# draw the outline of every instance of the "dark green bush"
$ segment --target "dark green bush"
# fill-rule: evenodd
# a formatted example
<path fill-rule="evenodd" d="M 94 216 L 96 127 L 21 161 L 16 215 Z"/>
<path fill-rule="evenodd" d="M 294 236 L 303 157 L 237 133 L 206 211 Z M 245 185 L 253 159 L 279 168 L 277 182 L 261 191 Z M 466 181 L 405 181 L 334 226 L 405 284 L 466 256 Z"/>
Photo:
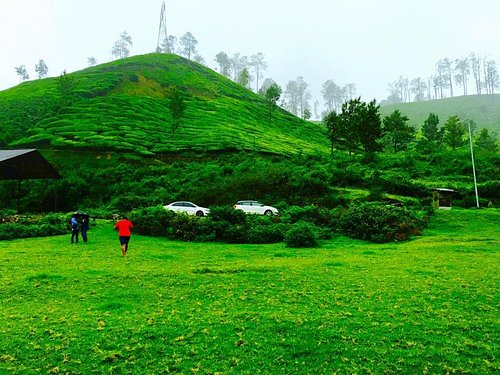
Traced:
<path fill-rule="evenodd" d="M 140 234 L 155 236 L 168 236 L 168 229 L 172 224 L 175 215 L 173 212 L 166 210 L 160 206 L 155 207 L 149 207 L 132 211 L 129 218 L 134 225 L 134 231 Z"/>
<path fill-rule="evenodd" d="M 285 242 L 287 247 L 296 247 L 294 248 L 303 247 L 313 247 L 317 246 L 317 243 L 315 229 L 313 225 L 309 223 L 305 222 L 299 222 L 294 224 L 289 228 L 284 237 Z"/>
<path fill-rule="evenodd" d="M 190 215 L 183 213 L 176 213 L 173 218 L 172 225 L 172 238 L 185 241 L 192 241 L 209 242 L 215 240 L 215 231 L 211 222 L 207 218 Z"/>
<path fill-rule="evenodd" d="M 215 207 L 210 207 L 210 212 L 208 216 L 213 222 L 224 222 L 229 224 L 238 225 L 245 225 L 247 217 L 245 213 L 241 210 L 234 209 L 232 206 L 217 206 Z"/>
<path fill-rule="evenodd" d="M 397 207 L 376 202 L 366 202 L 349 207 L 340 219 L 340 228 L 342 233 L 350 237 L 379 243 L 391 241 L 397 241 L 406 240 L 412 235 L 419 235 L 427 223 L 426 216 L 419 217 L 416 213 L 402 207 Z"/>
<path fill-rule="evenodd" d="M 258 244 L 275 243 L 282 242 L 284 238 L 285 224 L 272 224 L 270 225 L 258 225 L 252 226 L 248 229 L 247 234 L 246 243 Z"/>
<path fill-rule="evenodd" d="M 291 206 L 287 208 L 284 212 L 282 216 L 282 222 L 287 223 L 293 224 L 302 221 L 306 221 L 314 224 L 318 226 L 331 226 L 333 221 L 335 221 L 339 218 L 336 210 L 332 210 L 312 205 L 303 207 L 295 206 Z"/>

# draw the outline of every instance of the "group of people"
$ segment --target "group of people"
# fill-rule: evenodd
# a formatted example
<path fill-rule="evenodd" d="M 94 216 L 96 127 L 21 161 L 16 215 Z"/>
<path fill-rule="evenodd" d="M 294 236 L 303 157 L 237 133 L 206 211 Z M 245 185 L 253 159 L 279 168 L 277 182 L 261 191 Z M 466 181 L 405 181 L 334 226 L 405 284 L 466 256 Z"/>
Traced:
<path fill-rule="evenodd" d="M 89 217 L 85 215 L 80 215 L 74 214 L 71 219 L 71 244 L 79 242 L 79 234 L 81 230 L 81 235 L 84 243 L 88 241 L 87 232 L 89 228 Z"/>
<path fill-rule="evenodd" d="M 80 230 L 84 242 L 88 242 L 87 232 L 89 228 L 89 215 L 82 215 L 74 214 L 71 219 L 71 244 L 78 243 L 78 238 Z M 128 249 L 128 244 L 130 240 L 131 234 L 131 230 L 133 229 L 133 225 L 131 221 L 129 221 L 127 217 L 123 217 L 114 224 L 114 229 L 118 230 L 118 234 L 122 252 L 122 256 L 125 257 L 127 253 Z"/>

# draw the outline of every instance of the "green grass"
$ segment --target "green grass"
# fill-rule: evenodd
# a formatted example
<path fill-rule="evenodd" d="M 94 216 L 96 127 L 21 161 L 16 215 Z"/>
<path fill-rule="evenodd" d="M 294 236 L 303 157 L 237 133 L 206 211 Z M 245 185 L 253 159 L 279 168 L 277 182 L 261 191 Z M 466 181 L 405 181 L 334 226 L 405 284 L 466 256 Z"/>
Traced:
<path fill-rule="evenodd" d="M 311 153 L 328 153 L 328 144 L 322 125 L 304 121 L 279 108 L 274 111 L 272 121 L 268 115 L 267 103 L 262 97 L 201 65 L 175 55 L 165 54 L 148 54 L 115 61 L 66 75 L 76 84 L 73 91 L 77 99 L 69 106 L 56 110 L 60 98 L 58 78 L 51 78 L 26 82 L 0 93 L 0 144 L 4 141 L 15 147 L 29 147 L 86 150 L 126 151 L 148 155 L 162 153 L 176 153 L 188 150 L 202 151 L 247 150 L 288 155 L 300 152 Z M 170 92 L 173 87 L 181 91 L 186 102 L 186 108 L 181 125 L 174 135 L 171 131 L 172 120 L 168 106 Z"/>
<path fill-rule="evenodd" d="M 441 127 L 450 116 L 458 115 L 460 119 L 465 120 L 469 119 L 475 121 L 478 127 L 500 132 L 500 94 L 492 95 L 476 95 L 462 96 L 438 100 L 410 103 L 403 103 L 384 106 L 380 108 L 381 116 L 387 116 L 397 108 L 410 119 L 410 123 L 420 129 L 423 123 L 428 117 L 429 113 L 436 113 L 439 117 Z"/>
<path fill-rule="evenodd" d="M 339 237 L 315 249 L 290 249 L 282 245 L 229 245 L 175 242 L 136 235 L 132 237 L 128 259 L 121 258 L 118 241 L 110 223 L 100 222 L 90 230 L 88 244 L 70 245 L 68 236 L 2 242 L 0 262 L 0 372 L 24 374 L 39 373 L 224 373 L 228 374 L 327 373 L 494 373 L 500 371 L 498 326 L 499 288 L 500 210 L 438 211 L 424 236 L 410 242 L 376 245 Z"/>

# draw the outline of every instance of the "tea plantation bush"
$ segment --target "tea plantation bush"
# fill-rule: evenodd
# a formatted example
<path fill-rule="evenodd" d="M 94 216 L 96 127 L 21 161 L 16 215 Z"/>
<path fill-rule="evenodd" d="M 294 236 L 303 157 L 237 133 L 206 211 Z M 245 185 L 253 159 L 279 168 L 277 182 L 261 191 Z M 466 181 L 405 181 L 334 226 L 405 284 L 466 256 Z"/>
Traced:
<path fill-rule="evenodd" d="M 134 225 L 134 230 L 138 233 L 143 235 L 160 236 L 167 236 L 168 232 L 168 229 L 172 224 L 175 214 L 171 211 L 166 210 L 160 206 L 155 207 L 150 207 L 132 211 L 129 218 Z"/>
<path fill-rule="evenodd" d="M 285 242 L 287 247 L 292 247 L 296 248 L 303 247 L 313 247 L 317 246 L 317 241 L 314 226 L 309 223 L 305 222 L 299 222 L 292 225 L 285 235 Z"/>
<path fill-rule="evenodd" d="M 411 211 L 402 207 L 397 207 L 375 202 L 367 202 L 352 206 L 344 212 L 340 220 L 339 226 L 342 233 L 350 237 L 379 243 L 393 241 L 407 240 L 412 235 L 420 235 L 422 230 L 427 225 L 428 217 L 424 215 L 419 216 L 415 211 Z"/>

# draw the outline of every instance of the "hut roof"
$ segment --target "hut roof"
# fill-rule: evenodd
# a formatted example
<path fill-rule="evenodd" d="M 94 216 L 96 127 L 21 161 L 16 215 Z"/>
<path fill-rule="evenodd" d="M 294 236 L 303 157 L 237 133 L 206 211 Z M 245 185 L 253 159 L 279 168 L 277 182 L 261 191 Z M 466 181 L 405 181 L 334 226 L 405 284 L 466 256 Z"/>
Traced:
<path fill-rule="evenodd" d="M 0 180 L 14 180 L 37 179 L 57 179 L 61 178 L 57 170 L 35 149 L 19 149 L 17 150 L 0 150 Z"/>

